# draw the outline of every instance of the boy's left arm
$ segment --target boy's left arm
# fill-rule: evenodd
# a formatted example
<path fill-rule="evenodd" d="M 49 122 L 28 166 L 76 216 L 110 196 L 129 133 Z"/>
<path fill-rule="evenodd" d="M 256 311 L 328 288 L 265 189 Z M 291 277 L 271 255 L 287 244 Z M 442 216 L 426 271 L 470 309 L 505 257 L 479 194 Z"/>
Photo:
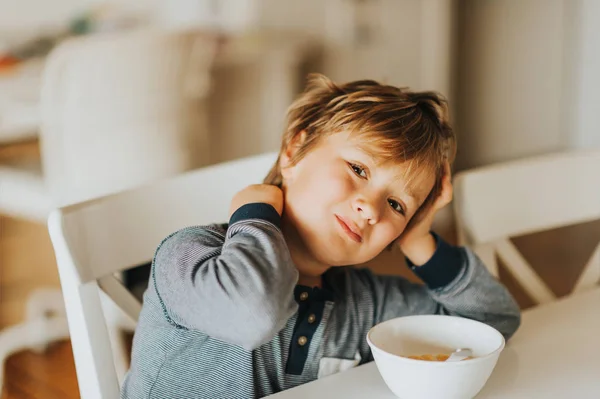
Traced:
<path fill-rule="evenodd" d="M 396 317 L 419 314 L 440 314 L 461 316 L 483 322 L 497 329 L 507 339 L 513 335 L 520 323 L 520 309 L 508 290 L 492 276 L 477 256 L 469 249 L 450 245 L 437 236 L 431 236 L 435 246 L 435 253 L 424 265 L 416 266 L 409 260 L 409 266 L 425 283 L 425 285 L 412 283 L 400 276 L 377 276 L 365 270 L 363 276 L 370 286 L 375 299 L 374 324 Z"/>
<path fill-rule="evenodd" d="M 434 313 L 458 315 L 484 322 L 496 328 L 508 339 L 515 332 L 520 323 L 520 308 L 505 287 L 490 274 L 485 266 L 473 252 L 466 248 L 452 246 L 430 232 L 433 219 L 437 211 L 448 204 L 452 198 L 452 187 L 450 179 L 450 168 L 447 164 L 440 196 L 426 214 L 415 220 L 399 239 L 398 244 L 405 255 L 412 270 L 425 282 L 426 286 L 416 286 L 404 280 L 391 277 L 375 278 L 375 284 L 382 285 L 376 290 L 385 296 L 379 298 L 379 309 L 376 309 L 376 318 L 388 319 L 396 315 L 398 307 L 398 300 L 405 302 L 408 308 L 412 308 L 412 313 Z"/>

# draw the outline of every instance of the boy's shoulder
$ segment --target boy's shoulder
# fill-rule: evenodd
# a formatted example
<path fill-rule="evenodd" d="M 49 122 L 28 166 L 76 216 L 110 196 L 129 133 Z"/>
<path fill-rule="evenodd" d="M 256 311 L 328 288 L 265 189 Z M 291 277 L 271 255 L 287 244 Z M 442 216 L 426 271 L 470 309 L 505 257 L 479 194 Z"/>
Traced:
<path fill-rule="evenodd" d="M 169 246 L 178 245 L 186 243 L 197 243 L 199 239 L 206 244 L 211 244 L 211 246 L 222 244 L 224 243 L 228 227 L 228 223 L 217 223 L 201 226 L 199 225 L 186 227 L 176 231 L 167 236 L 159 245 L 159 249 L 167 244 Z"/>

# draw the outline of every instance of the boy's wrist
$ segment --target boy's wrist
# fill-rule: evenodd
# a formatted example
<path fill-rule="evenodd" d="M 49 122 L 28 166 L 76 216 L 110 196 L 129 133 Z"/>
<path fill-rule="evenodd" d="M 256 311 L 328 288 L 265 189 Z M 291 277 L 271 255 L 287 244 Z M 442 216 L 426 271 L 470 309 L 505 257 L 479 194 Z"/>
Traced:
<path fill-rule="evenodd" d="M 435 251 L 433 255 L 426 263 L 419 266 L 415 265 L 410 258 L 406 259 L 408 265 L 423 282 L 431 289 L 436 289 L 446 286 L 454 281 L 464 268 L 467 262 L 465 256 L 463 248 L 454 246 L 447 243 L 433 232 L 429 233 L 433 238 L 436 245 Z"/>
<path fill-rule="evenodd" d="M 237 222 L 250 219 L 259 219 L 267 221 L 280 228 L 281 221 L 281 217 L 275 208 L 271 204 L 260 202 L 252 203 L 244 204 L 234 211 L 229 220 L 229 226 Z"/>
<path fill-rule="evenodd" d="M 403 253 L 411 262 L 415 266 L 421 266 L 427 263 L 432 258 L 436 251 L 437 247 L 437 243 L 435 237 L 430 233 L 427 234 L 406 242 L 403 242 L 400 247 Z"/>
<path fill-rule="evenodd" d="M 259 203 L 268 204 L 281 216 L 283 209 L 283 191 L 278 187 L 273 185 L 263 184 L 255 184 L 247 187 L 235 194 L 231 202 L 230 209 L 230 217 L 236 212 L 246 205 Z"/>

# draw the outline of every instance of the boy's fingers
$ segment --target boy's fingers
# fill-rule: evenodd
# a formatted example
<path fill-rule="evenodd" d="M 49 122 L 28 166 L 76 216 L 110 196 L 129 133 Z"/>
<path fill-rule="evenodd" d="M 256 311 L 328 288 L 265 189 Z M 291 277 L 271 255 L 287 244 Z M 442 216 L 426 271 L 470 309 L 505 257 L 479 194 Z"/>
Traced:
<path fill-rule="evenodd" d="M 440 193 L 438 197 L 434 203 L 425 213 L 421 213 L 416 215 L 411 222 L 411 225 L 414 225 L 425 222 L 428 223 L 432 221 L 435 215 L 439 210 L 447 205 L 452 201 L 453 195 L 453 187 L 451 181 L 451 171 L 449 162 L 446 162 L 444 166 L 444 175 L 442 179 L 442 188 Z"/>

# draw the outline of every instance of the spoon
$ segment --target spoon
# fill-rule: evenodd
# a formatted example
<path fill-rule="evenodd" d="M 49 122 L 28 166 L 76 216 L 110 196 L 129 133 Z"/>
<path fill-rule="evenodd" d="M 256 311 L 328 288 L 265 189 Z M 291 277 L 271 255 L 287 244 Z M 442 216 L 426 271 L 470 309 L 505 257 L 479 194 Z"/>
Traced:
<path fill-rule="evenodd" d="M 454 362 L 463 360 L 471 356 L 472 356 L 472 350 L 467 348 L 462 348 L 458 349 L 450 355 L 450 357 L 445 361 L 448 362 Z"/>

